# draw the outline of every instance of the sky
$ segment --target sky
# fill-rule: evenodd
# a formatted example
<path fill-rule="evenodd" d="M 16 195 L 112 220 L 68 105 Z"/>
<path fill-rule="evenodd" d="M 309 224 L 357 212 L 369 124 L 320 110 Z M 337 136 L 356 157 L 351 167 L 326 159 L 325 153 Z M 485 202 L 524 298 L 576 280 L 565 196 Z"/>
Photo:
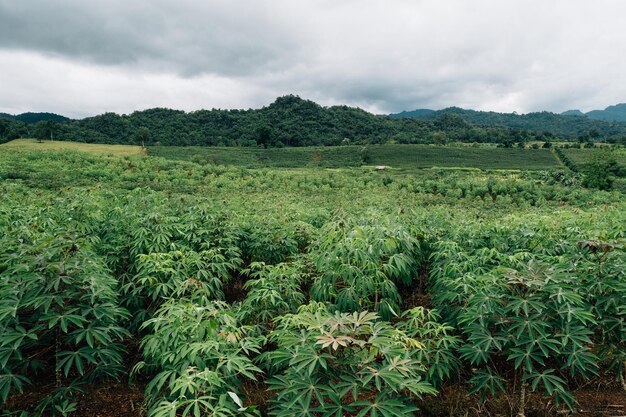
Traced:
<path fill-rule="evenodd" d="M 107 112 L 126 113 L 160 106 L 188 111 L 203 109 L 259 108 L 271 104 L 279 95 L 294 94 L 325 106 L 345 104 L 379 114 L 424 108 L 439 109 L 451 106 L 501 112 L 564 111 L 569 109 L 594 110 L 626 101 L 626 1 L 616 0 L 251 0 L 0 0 L 0 112 L 15 114 L 28 111 L 49 111 L 77 119 Z"/>

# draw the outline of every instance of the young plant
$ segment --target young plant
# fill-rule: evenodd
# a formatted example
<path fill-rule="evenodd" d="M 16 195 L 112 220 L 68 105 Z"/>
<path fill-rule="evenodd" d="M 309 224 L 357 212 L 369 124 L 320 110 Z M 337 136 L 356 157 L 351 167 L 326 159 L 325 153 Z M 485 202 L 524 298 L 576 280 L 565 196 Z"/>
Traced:
<path fill-rule="evenodd" d="M 244 406 L 237 393 L 244 380 L 255 380 L 260 371 L 248 356 L 258 353 L 263 341 L 262 337 L 255 336 L 253 326 L 239 326 L 234 314 L 224 302 L 214 301 L 200 304 L 187 299 L 178 300 L 172 299 L 164 303 L 152 318 L 144 323 L 142 327 L 153 331 L 142 340 L 144 360 L 135 366 L 134 372 L 145 371 L 157 373 L 146 387 L 146 399 L 150 417 L 211 415 L 222 416 L 258 414 L 254 406 Z"/>
<path fill-rule="evenodd" d="M 277 348 L 259 357 L 273 376 L 268 383 L 271 390 L 277 392 L 270 414 L 282 417 L 295 415 L 310 416 L 341 416 L 346 415 L 373 416 L 413 416 L 416 410 L 415 401 L 423 395 L 436 393 L 434 388 L 422 379 L 426 371 L 420 360 L 419 353 L 423 347 L 422 342 L 393 327 L 389 322 L 383 321 L 374 313 L 364 311 L 351 313 L 330 312 L 323 303 L 311 303 L 300 308 L 296 314 L 287 314 L 276 319 L 276 328 L 271 334 L 270 339 Z"/>
<path fill-rule="evenodd" d="M 333 304 L 339 311 L 352 312 L 370 309 L 377 311 L 382 318 L 387 319 L 399 315 L 401 299 L 397 284 L 410 285 L 416 275 L 421 255 L 419 241 L 415 235 L 401 227 L 386 227 L 381 225 L 349 226 L 343 220 L 326 226 L 317 245 L 313 250 L 319 275 L 312 286 L 311 293 L 313 299 Z"/>

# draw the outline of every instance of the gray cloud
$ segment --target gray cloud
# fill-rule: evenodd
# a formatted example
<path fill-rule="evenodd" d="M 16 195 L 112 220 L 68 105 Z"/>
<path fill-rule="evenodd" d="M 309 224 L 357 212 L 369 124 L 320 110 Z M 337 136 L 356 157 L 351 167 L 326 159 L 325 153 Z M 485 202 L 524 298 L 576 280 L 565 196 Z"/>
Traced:
<path fill-rule="evenodd" d="M 82 1 L 0 0 L 0 111 L 48 110 L 78 116 L 109 111 L 126 112 L 147 107 L 162 106 L 191 110 L 203 107 L 240 108 L 265 106 L 278 95 L 294 93 L 326 105 L 344 103 L 383 113 L 421 107 L 440 108 L 453 105 L 486 110 L 522 112 L 544 110 L 560 111 L 575 107 L 588 110 L 626 101 L 626 57 L 619 53 L 626 40 L 621 16 L 626 15 L 626 3 L 619 0 L 599 0 L 593 3 L 583 0 L 512 0 L 505 2 L 494 0 L 392 0 L 384 2 L 369 0 L 268 0 L 264 1 L 222 0 L 199 1 L 133 0 Z"/>

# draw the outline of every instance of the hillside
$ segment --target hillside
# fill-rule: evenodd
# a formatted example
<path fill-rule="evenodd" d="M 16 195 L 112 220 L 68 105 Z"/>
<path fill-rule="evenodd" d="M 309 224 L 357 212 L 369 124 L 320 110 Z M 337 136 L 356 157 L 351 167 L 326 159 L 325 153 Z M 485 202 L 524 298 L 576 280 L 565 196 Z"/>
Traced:
<path fill-rule="evenodd" d="M 43 121 L 51 121 L 59 123 L 70 122 L 68 121 L 72 120 L 64 116 L 53 113 L 45 112 L 27 112 L 22 114 L 14 115 L 4 113 L 0 113 L 0 119 L 6 119 L 19 121 L 27 124 L 31 124 Z"/>
<path fill-rule="evenodd" d="M 626 122 L 626 103 L 621 103 L 613 106 L 610 106 L 603 110 L 594 110 L 587 113 L 586 112 L 586 116 L 592 119 L 602 120 L 617 121 Z"/>
<path fill-rule="evenodd" d="M 510 145 L 521 142 L 545 140 L 544 134 L 499 127 L 477 127 L 453 117 L 443 117 L 437 120 L 395 119 L 370 113 L 358 108 L 343 106 L 324 107 L 312 101 L 289 95 L 277 98 L 272 104 L 260 109 L 238 110 L 226 110 L 216 109 L 187 112 L 163 108 L 157 108 L 134 112 L 128 115 L 109 113 L 65 123 L 49 121 L 37 123 L 33 128 L 14 120 L 0 120 L 0 142 L 30 135 L 38 138 L 91 143 L 161 145 L 175 146 L 253 146 L 274 147 L 325 146 L 387 143 L 418 144 L 456 142 L 486 142 Z"/>
<path fill-rule="evenodd" d="M 585 140 L 599 138 L 620 138 L 626 136 L 626 123 L 622 122 L 603 120 L 596 120 L 588 116 L 586 117 L 580 112 L 572 109 L 564 114 L 557 114 L 549 112 L 537 112 L 519 115 L 514 113 L 503 113 L 469 110 L 453 107 L 444 109 L 436 111 L 423 109 L 389 115 L 393 118 L 413 118 L 425 120 L 434 120 L 445 114 L 453 114 L 459 116 L 468 123 L 479 126 L 503 127 L 538 132 L 548 132 L 553 135 L 569 139 L 581 138 Z"/>
<path fill-rule="evenodd" d="M 182 146 L 296 147 L 313 146 L 359 145 L 389 143 L 408 144 L 442 144 L 454 142 L 476 143 L 496 143 L 505 147 L 517 146 L 524 143 L 564 140 L 626 142 L 626 122 L 601 121 L 575 115 L 559 115 L 547 112 L 531 113 L 523 115 L 467 110 L 455 107 L 437 111 L 423 109 L 386 116 L 376 115 L 358 108 L 343 105 L 326 107 L 294 95 L 276 98 L 273 103 L 259 109 L 237 110 L 212 109 L 187 112 L 164 108 L 154 108 L 121 115 L 111 112 L 75 121 L 52 113 L 26 113 L 16 116 L 0 115 L 0 143 L 19 138 L 36 138 L 89 143 Z"/>

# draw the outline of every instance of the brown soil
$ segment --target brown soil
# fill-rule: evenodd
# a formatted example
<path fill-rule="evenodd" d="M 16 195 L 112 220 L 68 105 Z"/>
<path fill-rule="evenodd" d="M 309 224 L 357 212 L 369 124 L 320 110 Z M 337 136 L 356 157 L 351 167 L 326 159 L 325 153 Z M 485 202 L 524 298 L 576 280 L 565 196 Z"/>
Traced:
<path fill-rule="evenodd" d="M 574 391 L 579 403 L 573 413 L 558 407 L 549 399 L 534 394 L 529 397 L 526 409 L 526 417 L 569 416 L 592 417 L 609 417 L 626 416 L 626 394 L 618 384 L 590 386 Z M 517 408 L 513 397 L 504 395 L 481 404 L 476 396 L 468 396 L 462 387 L 454 386 L 443 389 L 438 396 L 425 398 L 419 405 L 421 410 L 418 415 L 428 417 L 450 417 L 454 416 L 465 417 L 486 417 L 515 416 Z M 147 415 L 142 406 L 143 398 L 143 387 L 114 383 L 88 386 L 86 392 L 78 397 L 78 411 L 71 415 L 77 417 L 141 417 Z M 7 409 L 24 408 L 30 409 L 53 388 L 47 384 L 31 392 L 13 396 L 7 404 Z M 242 386 L 242 392 L 247 398 L 248 404 L 257 404 L 264 414 L 268 411 L 268 395 L 262 383 L 249 383 Z"/>
<path fill-rule="evenodd" d="M 588 386 L 572 392 L 579 402 L 572 413 L 565 407 L 559 407 L 550 399 L 534 393 L 529 396 L 526 408 L 526 417 L 572 416 L 591 417 L 626 417 L 626 394 L 618 384 L 608 384 L 604 383 L 593 387 Z M 515 397 L 510 395 L 503 395 L 480 403 L 478 396 L 468 396 L 463 388 L 458 386 L 452 386 L 441 390 L 438 396 L 425 398 L 420 406 L 421 415 L 431 417 L 479 417 L 485 417 L 516 416 L 518 410 Z"/>
<path fill-rule="evenodd" d="M 79 394 L 74 400 L 78 403 L 76 412 L 70 415 L 74 417 L 138 417 L 147 415 L 142 408 L 144 387 L 140 386 L 131 386 L 121 383 L 107 383 L 87 386 L 84 394 Z M 32 412 L 39 401 L 53 391 L 54 385 L 40 385 L 25 393 L 12 396 L 6 404 L 7 410 L 24 409 Z"/>

